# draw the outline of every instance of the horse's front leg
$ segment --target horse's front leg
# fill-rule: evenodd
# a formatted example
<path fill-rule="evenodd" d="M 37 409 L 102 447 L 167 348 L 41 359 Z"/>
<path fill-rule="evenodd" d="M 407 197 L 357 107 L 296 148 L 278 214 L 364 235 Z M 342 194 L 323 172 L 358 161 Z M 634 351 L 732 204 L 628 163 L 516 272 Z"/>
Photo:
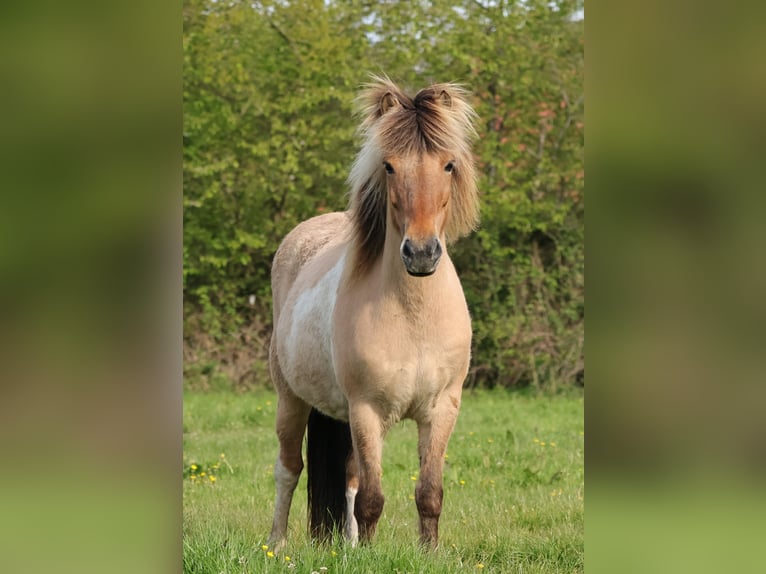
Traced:
<path fill-rule="evenodd" d="M 415 498 L 420 520 L 420 540 L 422 544 L 434 548 L 438 543 L 438 524 L 442 508 L 443 494 L 443 477 L 444 457 L 449 439 L 454 427 L 460 405 L 460 388 L 453 393 L 448 393 L 438 402 L 427 418 L 418 422 L 420 469 L 420 474 L 416 485 Z"/>
<path fill-rule="evenodd" d="M 350 405 L 349 415 L 353 445 L 353 450 L 358 472 L 358 490 L 354 502 L 353 511 L 358 527 L 358 536 L 360 541 L 367 542 L 371 540 L 375 532 L 377 523 L 381 515 L 384 503 L 381 482 L 382 468 L 381 464 L 383 437 L 383 428 L 381 419 L 370 404 L 363 403 Z"/>

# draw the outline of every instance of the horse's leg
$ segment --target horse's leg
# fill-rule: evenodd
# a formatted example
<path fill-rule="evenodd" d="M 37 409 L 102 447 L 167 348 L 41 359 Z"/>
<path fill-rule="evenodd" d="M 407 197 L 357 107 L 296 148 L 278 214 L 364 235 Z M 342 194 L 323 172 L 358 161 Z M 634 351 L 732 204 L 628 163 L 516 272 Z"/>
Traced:
<path fill-rule="evenodd" d="M 354 504 L 354 515 L 357 521 L 359 539 L 363 542 L 370 541 L 373 536 L 384 505 L 384 497 L 382 492 L 381 479 L 382 469 L 381 465 L 383 437 L 382 426 L 380 418 L 372 407 L 367 404 L 350 405 L 350 422 L 353 444 L 353 452 L 358 466 L 359 476 L 359 485 Z"/>
<path fill-rule="evenodd" d="M 420 540 L 422 544 L 435 548 L 438 542 L 438 523 L 442 508 L 443 492 L 443 477 L 444 457 L 449 439 L 454 427 L 460 405 L 460 388 L 456 393 L 446 394 L 439 401 L 431 412 L 428 420 L 418 421 L 418 446 L 420 461 L 420 473 L 415 492 L 415 498 L 420 520 Z"/>
<path fill-rule="evenodd" d="M 346 497 L 345 536 L 352 546 L 356 545 L 358 541 L 358 524 L 354 514 L 355 501 L 359 486 L 359 471 L 355 456 L 352 450 L 349 454 L 346 464 Z"/>
<path fill-rule="evenodd" d="M 274 475 L 276 486 L 275 508 L 272 529 L 269 539 L 269 544 L 277 552 L 284 546 L 290 508 L 294 491 L 303 467 L 301 449 L 310 409 L 309 405 L 298 398 L 287 388 L 280 385 L 276 421 L 276 427 L 279 443 L 279 453 L 274 466 Z"/>

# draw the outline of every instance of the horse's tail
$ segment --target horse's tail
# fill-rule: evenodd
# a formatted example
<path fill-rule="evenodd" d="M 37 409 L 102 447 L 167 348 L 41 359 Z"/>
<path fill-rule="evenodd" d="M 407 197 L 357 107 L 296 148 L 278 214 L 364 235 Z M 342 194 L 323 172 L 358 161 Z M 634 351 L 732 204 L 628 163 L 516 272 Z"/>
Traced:
<path fill-rule="evenodd" d="M 311 409 L 308 423 L 307 444 L 308 509 L 310 534 L 314 538 L 327 541 L 335 530 L 342 532 L 345 521 L 346 501 L 346 462 L 352 447 L 350 428 L 349 424 L 326 416 L 315 409 Z"/>

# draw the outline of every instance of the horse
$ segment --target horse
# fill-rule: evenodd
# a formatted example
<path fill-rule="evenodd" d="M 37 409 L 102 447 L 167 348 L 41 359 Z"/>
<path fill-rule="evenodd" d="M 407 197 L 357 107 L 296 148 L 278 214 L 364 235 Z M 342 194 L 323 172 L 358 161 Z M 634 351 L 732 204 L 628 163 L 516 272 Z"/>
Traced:
<path fill-rule="evenodd" d="M 472 332 L 469 311 L 458 276 L 446 246 L 477 228 L 479 208 L 471 141 L 475 135 L 476 115 L 468 101 L 468 92 L 457 84 L 432 84 L 411 97 L 386 77 L 373 77 L 358 97 L 362 146 L 348 175 L 349 199 L 347 211 L 322 214 L 301 222 L 286 236 L 275 254 L 272 267 L 273 331 L 269 352 L 270 373 L 278 394 L 276 423 L 279 451 L 273 470 L 277 493 L 269 544 L 277 551 L 285 546 L 288 517 L 294 492 L 303 468 L 302 443 L 307 429 L 308 518 L 311 537 L 323 541 L 340 532 L 352 545 L 372 541 L 384 504 L 381 479 L 382 443 L 388 428 L 405 417 L 417 422 L 420 471 L 415 490 L 421 544 L 432 548 L 438 545 L 438 524 L 442 509 L 444 455 L 460 409 L 462 388 L 469 367 Z"/>

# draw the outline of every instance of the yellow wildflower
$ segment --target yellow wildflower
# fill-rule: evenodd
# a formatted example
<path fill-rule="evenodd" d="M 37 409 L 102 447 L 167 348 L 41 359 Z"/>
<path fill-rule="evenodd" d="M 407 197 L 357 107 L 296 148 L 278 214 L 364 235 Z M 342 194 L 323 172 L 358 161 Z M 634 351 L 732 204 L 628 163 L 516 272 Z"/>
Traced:
<path fill-rule="evenodd" d="M 482 569 L 484 568 L 484 564 L 482 563 L 478 563 L 476 566 L 477 569 Z"/>
<path fill-rule="evenodd" d="M 267 557 L 272 558 L 274 557 L 274 553 L 272 551 L 268 551 L 267 553 Z"/>
<path fill-rule="evenodd" d="M 216 477 L 212 475 L 210 475 L 209 478 L 210 482 L 214 482 L 216 481 Z"/>
<path fill-rule="evenodd" d="M 263 547 L 261 547 L 264 551 L 269 549 L 269 546 L 265 544 L 263 545 L 261 546 Z"/>
<path fill-rule="evenodd" d="M 462 480 L 462 478 L 459 482 L 460 485 L 463 486 L 466 484 L 465 480 Z"/>
<path fill-rule="evenodd" d="M 284 558 L 284 560 L 289 562 L 291 560 L 290 556 L 287 556 L 287 554 Z"/>
<path fill-rule="evenodd" d="M 414 475 L 413 475 L 409 478 L 413 481 L 416 481 L 417 479 L 418 478 Z"/>
<path fill-rule="evenodd" d="M 198 466 L 196 464 L 192 464 L 190 468 L 191 468 L 192 471 L 197 470 Z"/>

